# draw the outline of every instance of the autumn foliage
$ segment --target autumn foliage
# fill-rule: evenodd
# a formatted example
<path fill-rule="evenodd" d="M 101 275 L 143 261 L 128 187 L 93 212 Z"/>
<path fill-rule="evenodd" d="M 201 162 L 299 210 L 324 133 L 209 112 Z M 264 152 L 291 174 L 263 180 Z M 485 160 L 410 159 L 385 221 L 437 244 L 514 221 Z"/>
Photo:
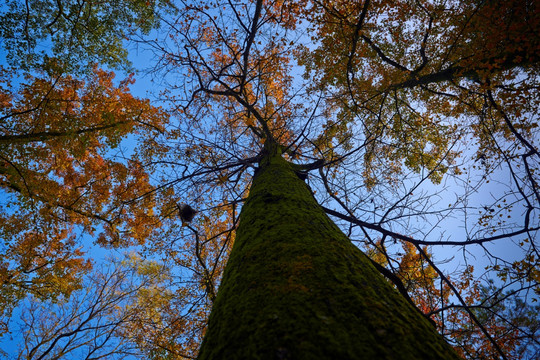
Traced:
<path fill-rule="evenodd" d="M 120 358 L 127 354 L 142 358 L 195 358 L 233 243 L 241 209 L 247 197 L 266 143 L 275 144 L 311 189 L 318 203 L 402 295 L 415 304 L 465 359 L 535 359 L 540 347 L 540 281 L 538 240 L 540 202 L 538 134 L 540 39 L 540 12 L 536 1 L 351 0 L 141 1 L 95 2 L 64 0 L 43 2 L 10 0 L 0 11 L 1 48 L 6 55 L 0 62 L 0 335 L 22 333 L 20 354 L 32 358 L 86 356 L 90 354 Z M 177 210 L 186 203 L 198 212 L 190 222 L 183 220 Z M 18 313 L 26 314 L 21 324 L 15 322 Z M 17 353 L 1 347 L 8 357 Z"/>

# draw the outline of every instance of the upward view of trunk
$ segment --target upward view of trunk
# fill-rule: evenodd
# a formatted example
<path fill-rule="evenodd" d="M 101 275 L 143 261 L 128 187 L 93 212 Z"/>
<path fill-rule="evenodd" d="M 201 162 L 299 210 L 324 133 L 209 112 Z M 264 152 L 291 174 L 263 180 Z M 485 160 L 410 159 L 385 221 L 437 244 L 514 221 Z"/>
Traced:
<path fill-rule="evenodd" d="M 236 238 L 209 321 L 208 329 L 200 350 L 199 359 L 440 359 L 459 359 L 454 351 L 437 332 L 433 325 L 425 318 L 377 272 L 365 255 L 351 242 L 327 216 L 317 203 L 306 184 L 295 174 L 293 167 L 276 152 L 265 155 L 255 176 L 249 197 L 242 210 Z"/>

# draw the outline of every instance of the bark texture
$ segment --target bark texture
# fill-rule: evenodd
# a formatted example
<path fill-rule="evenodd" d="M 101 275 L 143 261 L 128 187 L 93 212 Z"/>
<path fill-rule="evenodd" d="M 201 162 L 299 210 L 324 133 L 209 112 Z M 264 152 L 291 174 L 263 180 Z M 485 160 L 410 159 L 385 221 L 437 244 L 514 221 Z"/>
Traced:
<path fill-rule="evenodd" d="M 200 350 L 199 359 L 430 359 L 455 359 L 459 358 L 430 323 L 397 292 L 387 282 L 374 268 L 366 257 L 339 229 L 327 216 L 313 197 L 309 188 L 294 172 L 294 168 L 277 153 L 263 158 L 253 183 L 249 197 L 242 210 L 236 238 L 209 321 L 208 329 Z"/>

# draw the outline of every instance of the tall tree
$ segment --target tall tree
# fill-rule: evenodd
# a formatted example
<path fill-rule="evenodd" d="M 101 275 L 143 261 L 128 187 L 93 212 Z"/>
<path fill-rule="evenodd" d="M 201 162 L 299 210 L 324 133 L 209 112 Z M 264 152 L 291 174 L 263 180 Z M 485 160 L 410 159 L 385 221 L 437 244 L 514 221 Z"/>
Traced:
<path fill-rule="evenodd" d="M 20 42 L 47 40 L 56 45 L 50 54 L 38 54 L 31 45 L 9 56 L 23 60 L 21 69 L 33 77 L 17 89 L 3 86 L 2 101 L 10 125 L 2 129 L 0 174 L 6 199 L 3 210 L 6 257 L 2 260 L 3 304 L 30 294 L 39 301 L 59 299 L 68 303 L 79 285 L 75 273 L 95 271 L 66 249 L 87 249 L 87 235 L 95 237 L 99 246 L 136 251 L 167 267 L 167 291 L 150 283 L 141 289 L 138 306 L 150 315 L 142 321 L 132 321 L 115 334 L 150 358 L 193 358 L 204 334 L 200 358 L 233 357 L 386 357 L 453 358 L 457 356 L 436 330 L 463 356 L 472 359 L 534 357 L 539 340 L 537 309 L 531 305 L 540 295 L 537 242 L 539 202 L 537 145 L 539 16 L 535 1 L 290 1 L 286 0 L 194 1 L 134 2 L 132 7 L 87 3 L 50 2 L 47 6 L 20 2 L 2 17 L 5 25 L 24 18 L 25 27 L 2 26 L 4 36 L 17 28 Z M 154 54 L 149 69 L 164 90 L 156 96 L 163 108 L 157 108 L 128 94 L 129 80 L 116 87 L 111 74 L 87 65 L 95 60 L 111 66 L 126 64 L 121 37 Z M 462 258 L 445 268 L 445 260 L 461 252 Z M 188 206 L 198 211 L 194 218 L 185 212 Z M 502 242 L 512 249 L 499 254 Z M 149 23 L 137 23 L 139 12 Z M 64 289 L 54 285 L 60 275 Z M 20 224 L 35 224 L 21 232 Z M 145 34 L 158 22 L 162 27 Z M 111 51 L 103 48 L 113 38 Z M 61 236 L 51 229 L 66 229 Z M 212 308 L 208 329 L 205 321 Z"/>
<path fill-rule="evenodd" d="M 334 359 L 338 358 L 349 359 L 458 359 L 457 355 L 416 308 L 390 286 L 365 255 L 360 252 L 329 219 L 313 197 L 308 186 L 297 176 L 300 171 L 282 158 L 280 149 L 273 139 L 266 139 L 264 150 L 247 200 L 242 210 L 236 238 L 209 321 L 209 325 L 198 359 L 229 359 L 258 357 L 271 359 Z"/>

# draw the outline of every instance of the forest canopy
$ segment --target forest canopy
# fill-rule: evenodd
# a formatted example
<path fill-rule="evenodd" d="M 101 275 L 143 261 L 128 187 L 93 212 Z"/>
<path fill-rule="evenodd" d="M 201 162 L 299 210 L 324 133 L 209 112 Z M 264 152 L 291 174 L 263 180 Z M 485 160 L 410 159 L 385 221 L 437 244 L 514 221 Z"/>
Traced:
<path fill-rule="evenodd" d="M 240 220 L 239 216 L 265 148 L 274 143 L 309 186 L 317 202 L 396 290 L 431 320 L 439 333 L 466 359 L 536 359 L 540 355 L 539 166 L 540 9 L 534 0 L 397 0 L 340 0 L 136 1 L 8 0 L 0 9 L 0 197 L 0 354 L 8 358 L 95 358 L 188 359 L 196 358 Z"/>

